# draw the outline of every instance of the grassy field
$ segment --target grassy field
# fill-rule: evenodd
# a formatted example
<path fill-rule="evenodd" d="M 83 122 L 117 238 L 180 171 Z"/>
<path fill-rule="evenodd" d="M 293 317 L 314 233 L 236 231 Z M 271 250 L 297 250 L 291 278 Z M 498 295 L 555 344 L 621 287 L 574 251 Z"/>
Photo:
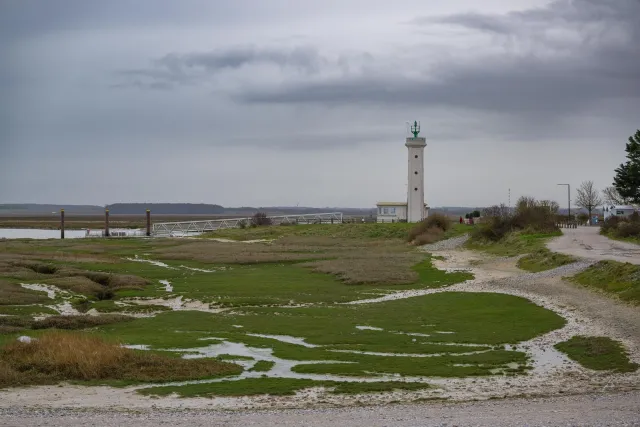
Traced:
<path fill-rule="evenodd" d="M 635 372 L 638 368 L 638 364 L 631 363 L 626 352 L 620 343 L 609 338 L 605 337 L 594 337 L 574 336 L 570 340 L 556 344 L 555 347 L 559 350 L 567 354 L 569 358 L 579 363 L 584 367 L 595 370 L 609 370 L 617 372 Z"/>
<path fill-rule="evenodd" d="M 572 282 L 591 288 L 600 290 L 604 292 L 636 305 L 640 305 L 640 266 L 628 263 L 622 263 L 614 261 L 605 260 L 597 263 L 580 273 L 568 279 Z"/>
<path fill-rule="evenodd" d="M 433 267 L 430 256 L 406 242 L 407 224 L 395 224 L 346 224 L 330 226 L 283 226 L 225 231 L 214 236 L 241 241 L 278 238 L 264 243 L 221 242 L 210 239 L 96 239 L 37 241 L 0 241 L 0 313 L 11 315 L 0 317 L 0 359 L 7 379 L 0 385 L 50 383 L 64 379 L 119 385 L 144 381 L 165 381 L 245 374 L 256 378 L 202 384 L 164 385 L 143 391 L 150 394 L 222 395 L 266 393 L 287 394 L 318 384 L 337 393 L 379 392 L 396 388 L 423 388 L 429 386 L 381 381 L 386 375 L 455 377 L 522 374 L 531 367 L 527 354 L 504 347 L 562 327 L 565 319 L 525 299 L 504 294 L 441 292 L 408 298 L 362 304 L 356 302 L 405 291 L 434 291 L 473 278 L 466 272 L 444 272 Z M 33 374 L 16 364 L 15 349 L 33 345 L 15 343 L 16 336 L 27 335 L 45 342 L 51 331 L 74 328 L 73 334 L 97 346 L 118 343 L 145 347 L 148 351 L 127 350 L 121 360 L 144 354 L 154 359 L 142 360 L 109 374 L 76 375 L 60 369 L 54 376 L 37 369 Z M 157 358 L 176 359 L 177 353 L 200 358 L 198 363 L 173 371 Z M 285 365 L 302 378 L 269 378 L 271 370 L 281 372 Z M 154 375 L 134 376 L 131 366 L 156 366 Z M 363 377 L 381 379 L 367 384 L 339 381 L 341 377 Z M 93 372 L 108 372 L 106 361 L 95 360 Z M 464 234 L 468 228 L 455 226 L 447 236 Z M 66 309 L 66 316 L 51 316 Z M 33 316 L 50 315 L 41 321 Z M 87 311 L 101 316 L 84 316 Z"/>

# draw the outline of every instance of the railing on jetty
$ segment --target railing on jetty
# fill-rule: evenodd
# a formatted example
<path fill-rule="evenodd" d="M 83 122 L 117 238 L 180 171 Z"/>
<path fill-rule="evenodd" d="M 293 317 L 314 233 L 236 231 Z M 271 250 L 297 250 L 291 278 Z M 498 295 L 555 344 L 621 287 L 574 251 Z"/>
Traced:
<path fill-rule="evenodd" d="M 252 217 L 244 218 L 219 219 L 175 222 L 154 223 L 152 226 L 152 235 L 157 237 L 168 236 L 181 236 L 231 228 L 238 228 L 251 223 Z M 305 214 L 293 215 L 268 216 L 272 225 L 289 224 L 331 224 L 343 222 L 343 212 L 331 212 L 329 213 Z"/>

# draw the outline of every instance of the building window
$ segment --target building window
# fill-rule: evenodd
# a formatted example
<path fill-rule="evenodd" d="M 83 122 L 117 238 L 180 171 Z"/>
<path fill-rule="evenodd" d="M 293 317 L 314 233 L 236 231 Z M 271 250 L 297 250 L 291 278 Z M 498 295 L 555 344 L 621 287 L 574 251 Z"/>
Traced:
<path fill-rule="evenodd" d="M 389 213 L 395 215 L 396 211 L 396 208 L 394 207 L 390 208 L 389 209 Z"/>
<path fill-rule="evenodd" d="M 383 208 L 383 213 L 384 215 L 388 214 L 388 208 Z"/>
<path fill-rule="evenodd" d="M 624 215 L 625 213 L 625 212 L 621 210 L 617 210 L 616 213 L 616 215 Z"/>

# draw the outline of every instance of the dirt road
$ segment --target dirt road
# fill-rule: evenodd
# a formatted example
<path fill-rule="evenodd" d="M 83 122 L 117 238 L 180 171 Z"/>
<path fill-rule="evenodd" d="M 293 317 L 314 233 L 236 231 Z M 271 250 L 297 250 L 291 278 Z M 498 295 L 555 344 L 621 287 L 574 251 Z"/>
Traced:
<path fill-rule="evenodd" d="M 551 241 L 547 246 L 552 251 L 574 256 L 598 261 L 605 260 L 611 260 L 636 264 L 640 264 L 640 245 L 613 240 L 599 234 L 600 228 L 583 226 L 575 229 L 563 229 L 563 236 L 557 238 Z"/>
<path fill-rule="evenodd" d="M 416 426 L 487 426 L 496 427 L 519 426 L 581 426 L 585 427 L 608 426 L 640 426 L 640 391 L 605 395 L 588 395 L 533 399 L 513 399 L 452 404 L 448 403 L 435 403 L 347 408 L 337 408 L 252 411 L 226 411 L 152 409 L 132 412 L 93 410 L 78 411 L 73 409 L 37 410 L 20 409 L 0 410 L 0 426 L 86 426 L 90 425 L 109 426 L 133 425 L 141 427 L 164 425 L 179 426 L 330 426 L 352 427 L 365 425 L 372 427 Z"/>

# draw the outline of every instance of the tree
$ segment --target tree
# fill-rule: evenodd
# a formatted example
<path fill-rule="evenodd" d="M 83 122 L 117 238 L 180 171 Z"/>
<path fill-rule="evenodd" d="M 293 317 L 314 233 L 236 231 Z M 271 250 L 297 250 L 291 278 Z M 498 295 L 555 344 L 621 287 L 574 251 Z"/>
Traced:
<path fill-rule="evenodd" d="M 628 161 L 616 169 L 615 170 L 616 173 L 613 184 L 622 198 L 626 199 L 632 203 L 636 204 L 640 204 L 640 130 L 637 130 L 635 134 L 630 137 L 625 149 Z"/>
<path fill-rule="evenodd" d="M 605 204 L 618 205 L 624 205 L 629 202 L 619 194 L 615 186 L 610 186 L 602 190 L 603 197 Z"/>
<path fill-rule="evenodd" d="M 587 210 L 590 218 L 591 218 L 592 210 L 598 206 L 602 205 L 603 201 L 599 194 L 598 190 L 594 186 L 592 181 L 583 181 L 577 191 L 577 195 L 575 203 L 578 206 L 583 208 Z"/>

